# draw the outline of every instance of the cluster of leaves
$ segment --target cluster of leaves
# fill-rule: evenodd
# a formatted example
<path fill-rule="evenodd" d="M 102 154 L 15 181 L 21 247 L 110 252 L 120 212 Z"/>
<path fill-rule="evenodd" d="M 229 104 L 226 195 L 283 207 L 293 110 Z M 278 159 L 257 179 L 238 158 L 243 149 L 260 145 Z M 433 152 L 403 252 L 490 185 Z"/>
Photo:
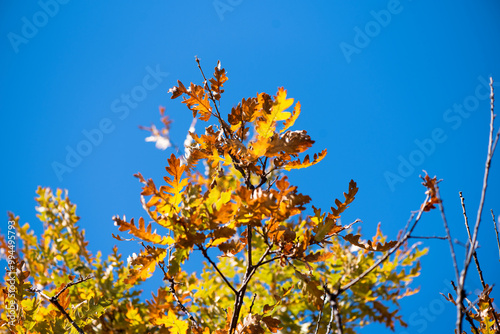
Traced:
<path fill-rule="evenodd" d="M 173 99 L 181 97 L 196 119 L 207 122 L 216 119 L 215 124 L 209 125 L 201 135 L 189 133 L 193 140 L 182 159 L 171 155 L 166 168 L 165 184 L 158 187 L 152 179 L 146 180 L 140 173 L 135 176 L 144 184 L 141 199 L 152 223 L 147 226 L 141 217 L 138 226 L 118 217 L 114 218 L 120 230 L 151 244 L 134 260 L 133 279 L 147 279 L 156 268 L 164 264 L 166 281 L 182 283 L 176 287 L 180 298 L 177 316 L 180 321 L 189 321 L 191 332 L 232 333 L 262 333 L 266 331 L 286 333 L 311 332 L 316 325 L 320 334 L 333 324 L 327 317 L 318 320 L 319 313 L 328 311 L 327 292 L 355 279 L 376 263 L 378 252 L 386 252 L 401 244 L 396 241 L 387 241 L 380 231 L 369 241 L 362 241 L 360 233 L 343 235 L 353 224 L 343 225 L 339 221 L 342 213 L 354 199 L 358 189 L 355 182 L 351 181 L 344 200 L 337 200 L 329 213 L 313 207 L 312 214 L 305 215 L 306 206 L 312 198 L 299 192 L 281 172 L 313 166 L 326 156 L 326 150 L 312 156 L 298 157 L 315 143 L 304 130 L 290 130 L 300 113 L 300 102 L 289 111 L 294 102 L 281 87 L 274 97 L 262 92 L 255 97 L 241 100 L 224 118 L 220 111 L 220 100 L 227 77 L 219 62 L 212 78 L 204 81 L 202 86 L 191 83 L 188 88 L 180 81 L 170 90 Z M 418 259 L 426 252 L 413 248 L 401 247 L 382 265 L 370 271 L 360 282 L 337 296 L 347 333 L 354 333 L 354 328 L 373 322 L 382 322 L 393 330 L 396 322 L 406 325 L 398 314 L 398 299 L 414 293 L 408 286 L 409 282 L 420 273 Z M 206 260 L 201 275 L 183 273 L 182 267 L 193 251 L 199 251 Z M 172 324 L 171 314 L 162 313 L 154 320 L 156 324 Z M 161 234 L 152 231 L 152 225 L 165 228 L 169 233 Z M 206 173 L 198 172 L 200 162 L 205 164 Z"/>
<path fill-rule="evenodd" d="M 158 187 L 153 180 L 136 174 L 143 186 L 141 197 L 148 218 L 131 219 L 112 217 L 119 231 L 128 233 L 127 238 L 114 234 L 115 239 L 141 242 L 142 250 L 125 264 L 116 247 L 106 261 L 88 251 L 83 231 L 77 227 L 76 207 L 59 189 L 55 194 L 46 188 L 38 188 L 38 216 L 44 225 L 44 232 L 38 239 L 27 224 L 20 226 L 18 217 L 10 216 L 16 223 L 22 246 L 18 251 L 16 264 L 17 322 L 12 328 L 5 312 L 1 314 L 2 326 L 17 333 L 78 332 L 78 327 L 85 331 L 100 333 L 198 333 L 202 334 L 286 333 L 326 333 L 335 327 L 342 327 L 345 333 L 355 333 L 355 329 L 373 322 L 379 322 L 394 330 L 396 322 L 406 326 L 400 315 L 398 300 L 417 292 L 408 285 L 420 272 L 419 258 L 426 252 L 407 245 L 407 236 L 389 242 L 379 228 L 371 240 L 364 241 L 359 231 L 353 234 L 352 224 L 341 225 L 341 215 L 353 201 L 358 191 L 357 184 L 351 180 L 343 200 L 335 199 L 335 204 L 327 213 L 313 206 L 306 210 L 312 198 L 299 192 L 282 172 L 312 166 L 325 158 L 326 150 L 311 156 L 299 157 L 315 143 L 304 130 L 291 130 L 300 113 L 301 105 L 290 99 L 283 87 L 273 96 L 263 93 L 241 101 L 224 117 L 220 110 L 220 101 L 227 75 L 219 63 L 212 78 L 204 81 L 202 86 L 191 83 L 187 89 L 180 81 L 171 91 L 173 99 L 181 97 L 196 119 L 207 122 L 215 120 L 200 136 L 191 131 L 192 142 L 183 157 L 169 156 L 164 183 Z M 159 269 L 163 271 L 165 284 L 150 301 L 141 302 L 136 287 Z M 195 250 L 205 258 L 201 273 L 185 273 L 184 264 Z M 167 136 L 169 123 L 164 117 L 165 129 L 150 128 L 153 137 Z M 0 246 L 5 252 L 9 248 L 2 236 Z M 4 300 L 9 293 L 3 284 Z M 203 163 L 206 173 L 199 172 Z M 82 279 L 92 274 L 94 279 Z"/>
<path fill-rule="evenodd" d="M 150 318 L 149 314 L 155 310 L 153 305 L 149 306 L 139 300 L 140 291 L 133 291 L 134 284 L 125 283 L 130 274 L 130 269 L 119 254 L 116 245 L 105 261 L 100 254 L 94 255 L 87 250 L 88 243 L 84 237 L 84 231 L 77 226 L 76 205 L 72 204 L 67 196 L 60 188 L 54 193 L 48 188 L 37 189 L 38 217 L 43 224 L 43 232 L 38 238 L 28 223 L 21 226 L 18 218 L 9 212 L 9 219 L 14 222 L 18 233 L 16 256 L 8 272 L 15 272 L 15 281 L 9 281 L 9 274 L 1 284 L 3 305 L 9 301 L 9 293 L 15 285 L 15 314 L 10 316 L 5 310 L 1 313 L 0 326 L 2 332 L 21 333 L 77 333 L 76 328 L 71 325 L 69 319 L 73 320 L 79 328 L 86 332 L 105 333 L 118 333 L 145 332 L 150 326 L 145 322 Z M 0 250 L 4 254 L 10 251 L 4 236 L 0 234 Z M 58 306 L 62 307 L 70 318 L 64 317 Z M 84 280 L 90 274 L 93 278 Z M 67 287 L 72 282 L 77 284 Z M 170 299 L 166 297 L 167 304 Z"/>

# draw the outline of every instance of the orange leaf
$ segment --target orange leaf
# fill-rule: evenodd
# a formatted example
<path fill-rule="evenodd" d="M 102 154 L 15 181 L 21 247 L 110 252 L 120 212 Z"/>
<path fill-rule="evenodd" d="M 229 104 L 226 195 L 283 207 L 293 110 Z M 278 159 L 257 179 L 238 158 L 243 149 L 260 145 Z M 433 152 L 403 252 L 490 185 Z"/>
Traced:
<path fill-rule="evenodd" d="M 323 151 L 318 154 L 314 154 L 314 159 L 311 163 L 310 161 L 309 154 L 308 156 L 307 154 L 302 163 L 299 159 L 291 162 L 285 165 L 284 168 L 285 170 L 289 171 L 292 169 L 297 169 L 306 168 L 310 166 L 314 165 L 321 161 L 326 155 L 328 150 L 324 149 Z"/>

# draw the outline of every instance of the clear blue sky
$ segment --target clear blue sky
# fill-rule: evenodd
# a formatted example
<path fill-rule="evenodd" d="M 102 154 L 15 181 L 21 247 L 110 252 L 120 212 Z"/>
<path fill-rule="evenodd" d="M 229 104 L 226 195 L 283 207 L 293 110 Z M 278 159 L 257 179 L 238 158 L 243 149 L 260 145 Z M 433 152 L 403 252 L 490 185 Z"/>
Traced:
<path fill-rule="evenodd" d="M 369 236 L 380 221 L 384 231 L 394 238 L 426 195 L 418 177 L 422 169 L 443 179 L 441 190 L 453 236 L 464 243 L 466 239 L 458 192 L 463 191 L 471 218 L 475 217 L 481 188 L 489 126 L 489 103 L 485 83 L 491 74 L 500 84 L 500 4 L 497 0 L 471 1 L 386 0 L 382 1 L 263 1 L 235 0 L 205 1 L 107 1 L 90 3 L 72 0 L 6 1 L 0 5 L 1 78 L 0 83 L 2 169 L 0 210 L 7 224 L 6 210 L 13 211 L 40 231 L 35 215 L 33 198 L 38 185 L 69 189 L 70 198 L 76 203 L 92 250 L 108 253 L 116 242 L 110 235 L 118 231 L 110 218 L 116 214 L 137 217 L 144 215 L 139 200 L 140 184 L 132 175 L 139 172 L 160 182 L 169 151 L 160 151 L 143 139 L 148 134 L 137 127 L 158 121 L 158 106 L 163 105 L 173 120 L 172 139 L 181 145 L 192 118 L 189 111 L 177 100 L 171 100 L 167 90 L 179 80 L 202 82 L 193 57 L 197 54 L 209 74 L 219 58 L 229 77 L 222 104 L 226 111 L 244 97 L 255 96 L 258 91 L 274 94 L 281 85 L 303 106 L 296 129 L 306 129 L 315 141 L 316 153 L 327 147 L 329 154 L 319 165 L 289 174 L 301 192 L 312 196 L 315 206 L 328 209 L 347 187 L 351 178 L 358 182 L 360 194 L 343 217 L 344 221 L 363 219 L 363 231 Z M 454 277 L 447 243 L 433 240 L 424 243 L 431 250 L 423 262 L 422 276 L 414 283 L 421 286 L 421 293 L 402 302 L 408 329 L 397 328 L 396 333 L 433 333 L 452 330 L 456 311 L 440 297 Z M 498 256 L 489 209 L 494 208 L 500 216 L 500 162 L 498 154 L 493 162 L 478 252 L 487 282 L 499 284 Z M 418 229 L 420 235 L 445 235 L 438 211 L 426 214 Z M 94 144 L 85 146 L 86 134 L 103 131 L 102 138 L 94 136 Z M 126 255 L 140 248 L 137 244 L 118 244 Z M 480 287 L 474 269 L 467 284 L 470 290 Z M 80 159 L 66 160 L 71 149 L 88 154 Z M 71 168 L 63 173 L 54 169 L 57 163 Z M 463 248 L 456 246 L 462 263 Z"/>

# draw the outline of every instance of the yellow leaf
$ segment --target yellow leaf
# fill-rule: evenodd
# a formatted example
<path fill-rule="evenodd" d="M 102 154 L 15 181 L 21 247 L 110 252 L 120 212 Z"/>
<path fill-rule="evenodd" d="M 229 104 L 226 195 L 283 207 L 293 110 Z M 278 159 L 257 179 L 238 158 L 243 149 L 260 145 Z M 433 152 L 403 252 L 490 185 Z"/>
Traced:
<path fill-rule="evenodd" d="M 300 114 L 300 109 L 301 105 L 300 102 L 297 102 L 295 106 L 292 114 L 283 124 L 284 128 L 279 132 L 282 133 L 292 126 L 294 126 L 293 125 Z"/>
<path fill-rule="evenodd" d="M 309 154 L 308 156 L 307 154 L 302 163 L 299 159 L 291 162 L 285 165 L 284 168 L 285 170 L 289 171 L 293 169 L 297 169 L 306 168 L 316 164 L 322 160 L 326 155 L 328 150 L 324 149 L 323 151 L 318 154 L 314 154 L 314 159 L 311 163 L 310 161 Z"/>
<path fill-rule="evenodd" d="M 257 120 L 256 130 L 261 137 L 266 138 L 270 138 L 273 134 L 275 130 L 276 126 L 276 122 L 288 119 L 292 116 L 290 112 L 283 112 L 293 104 L 294 99 L 286 99 L 286 91 L 281 87 L 278 91 L 275 101 L 269 113 L 263 112 L 261 118 Z"/>

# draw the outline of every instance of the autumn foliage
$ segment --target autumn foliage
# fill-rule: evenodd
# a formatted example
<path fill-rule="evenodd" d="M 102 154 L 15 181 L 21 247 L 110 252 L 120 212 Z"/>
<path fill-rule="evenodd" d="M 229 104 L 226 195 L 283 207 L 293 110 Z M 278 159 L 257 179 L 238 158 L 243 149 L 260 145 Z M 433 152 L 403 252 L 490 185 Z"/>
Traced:
<path fill-rule="evenodd" d="M 108 256 L 90 253 L 76 214 L 76 206 L 70 202 L 65 191 L 42 188 L 37 189 L 38 216 L 45 226 L 43 234 L 36 237 L 28 224 L 21 224 L 18 217 L 11 214 L 22 242 L 12 263 L 16 270 L 16 322 L 10 325 L 7 311 L 1 314 L 2 331 L 20 333 L 197 333 L 201 334 L 286 333 L 326 333 L 340 328 L 345 333 L 354 333 L 361 327 L 377 321 L 393 330 L 396 324 L 406 325 L 400 314 L 399 299 L 414 294 L 418 289 L 408 287 L 420 270 L 419 258 L 427 252 L 407 243 L 414 225 L 402 231 L 397 240 L 388 241 L 379 227 L 376 234 L 370 238 L 361 235 L 357 222 L 341 223 L 341 215 L 354 200 L 359 189 L 355 181 L 346 182 L 346 192 L 326 211 L 311 205 L 311 198 L 299 192 L 286 176 L 286 171 L 310 167 L 320 162 L 327 154 L 326 148 L 311 155 L 302 155 L 315 144 L 305 130 L 292 130 L 301 112 L 301 104 L 288 97 L 285 88 L 279 88 L 274 96 L 264 93 L 242 100 L 225 113 L 220 104 L 227 76 L 219 62 L 210 80 L 205 77 L 202 85 L 177 83 L 170 91 L 173 99 L 181 98 L 194 117 L 207 125 L 203 134 L 190 132 L 184 155 L 168 157 L 164 178 L 161 182 L 146 178 L 138 172 L 135 176 L 143 185 L 141 197 L 146 216 L 133 219 L 117 216 L 112 218 L 117 228 L 117 240 L 137 243 L 137 253 L 125 260 L 116 245 Z M 163 277 L 164 283 L 151 297 L 141 296 L 138 287 L 155 273 Z M 199 272 L 186 272 L 184 268 L 193 253 L 199 253 L 204 259 Z M 438 204 L 438 197 L 431 194 L 421 207 L 417 218 Z M 154 138 L 166 140 L 168 131 L 149 128 Z M 9 246 L 2 235 L 0 245 L 5 254 L 9 252 Z M 164 128 L 171 125 L 161 109 Z M 424 185 L 433 190 L 430 177 Z M 8 291 L 3 284 L 4 300 Z"/>

